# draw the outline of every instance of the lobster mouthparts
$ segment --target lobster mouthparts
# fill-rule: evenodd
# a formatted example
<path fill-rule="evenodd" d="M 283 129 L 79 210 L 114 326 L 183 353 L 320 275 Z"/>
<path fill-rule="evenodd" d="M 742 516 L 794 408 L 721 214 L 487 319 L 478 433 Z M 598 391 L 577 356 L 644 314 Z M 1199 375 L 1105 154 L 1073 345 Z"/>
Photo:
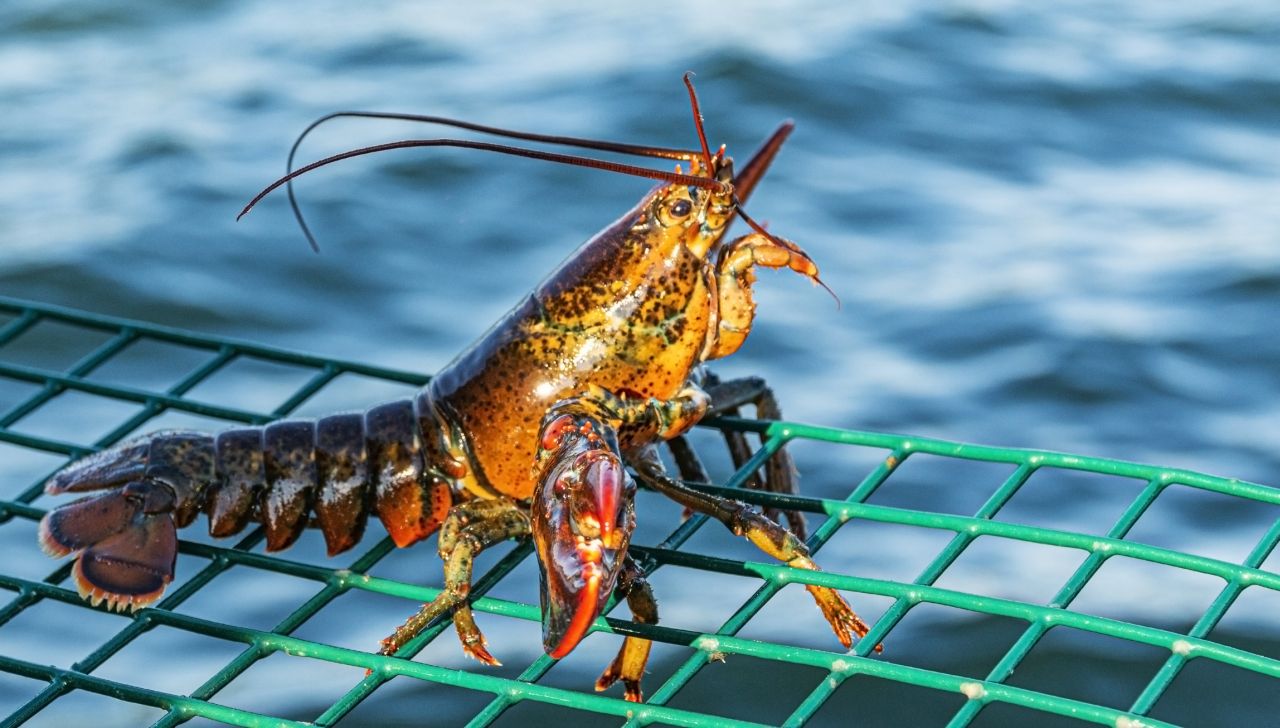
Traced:
<path fill-rule="evenodd" d="M 595 441 L 578 440 L 560 449 L 536 489 L 533 507 L 533 537 L 538 555 L 541 578 L 540 597 L 542 612 L 544 650 L 551 658 L 563 658 L 579 643 L 609 600 L 618 579 L 634 525 L 634 485 L 616 455 Z"/>

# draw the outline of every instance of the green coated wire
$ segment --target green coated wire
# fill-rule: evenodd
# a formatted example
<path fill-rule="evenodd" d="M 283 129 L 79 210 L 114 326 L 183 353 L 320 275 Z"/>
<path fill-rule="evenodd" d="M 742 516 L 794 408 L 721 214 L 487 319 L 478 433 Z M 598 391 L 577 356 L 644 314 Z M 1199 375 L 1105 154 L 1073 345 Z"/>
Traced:
<path fill-rule="evenodd" d="M 819 668 L 825 673 L 787 717 L 783 725 L 804 726 L 851 676 L 865 675 L 965 697 L 949 724 L 967 726 L 986 706 L 997 703 L 1114 726 L 1163 726 L 1148 714 L 1188 662 L 1205 659 L 1280 681 L 1280 661 L 1211 640 L 1209 634 L 1246 587 L 1280 591 L 1280 575 L 1261 566 L 1280 541 L 1279 519 L 1239 564 L 1127 540 L 1127 534 L 1162 493 L 1174 486 L 1219 493 L 1262 504 L 1280 504 L 1280 489 L 1178 469 L 1044 451 L 1002 448 L 890 434 L 721 417 L 707 425 L 763 435 L 765 443 L 724 485 L 689 484 L 706 492 L 731 495 L 763 507 L 801 510 L 825 517 L 808 543 L 817 552 L 848 522 L 881 522 L 951 533 L 948 543 L 909 584 L 840 573 L 797 570 L 773 563 L 718 558 L 685 550 L 685 542 L 708 521 L 703 515 L 687 520 L 657 546 L 633 546 L 633 554 L 651 571 L 670 565 L 757 580 L 759 588 L 712 634 L 601 616 L 591 631 L 638 636 L 692 648 L 692 654 L 638 706 L 613 697 L 553 687 L 539 682 L 555 662 L 542 655 L 514 679 L 353 650 L 295 637 L 291 634 L 340 595 L 357 590 L 418 602 L 432 599 L 440 590 L 368 575 L 370 569 L 393 550 L 388 538 L 363 551 L 347 569 L 333 569 L 248 551 L 263 539 L 256 530 L 231 547 L 181 541 L 179 551 L 209 562 L 153 607 L 141 610 L 111 638 L 70 667 L 40 665 L 0 653 L 0 671 L 46 682 L 45 688 L 6 718 L 2 727 L 23 725 L 69 691 L 82 690 L 166 711 L 155 726 L 176 726 L 196 717 L 242 726 L 305 725 L 216 703 L 218 694 L 258 661 L 279 653 L 367 669 L 370 673 L 329 706 L 313 724 L 335 725 L 395 676 L 450 685 L 493 696 L 470 725 L 486 726 L 523 701 L 540 702 L 618 718 L 627 725 L 756 725 L 668 704 L 706 665 L 727 654 Z M 40 304 L 1 297 L 0 348 L 49 320 L 108 335 L 107 339 L 64 371 L 0 361 L 0 379 L 37 385 L 35 393 L 0 414 L 0 442 L 72 458 L 112 444 L 164 411 L 175 410 L 235 422 L 262 423 L 288 414 L 346 372 L 402 383 L 423 384 L 425 376 Z M 1127 711 L 1008 685 L 1007 680 L 1045 634 L 1060 626 L 1160 648 L 1168 655 Z M 1222 579 L 1224 587 L 1186 634 L 1072 611 L 1069 607 L 1106 561 L 1115 555 Z M 1025 630 L 984 679 L 975 679 L 888 662 L 870 653 L 919 604 L 934 604 L 1022 621 Z M 867 637 L 847 653 L 781 645 L 735 636 L 788 584 L 814 584 L 893 600 Z M 1034 473 L 1046 469 L 1075 470 L 1137 480 L 1146 484 L 1104 536 L 1097 536 L 993 520 Z M 988 537 L 1076 550 L 1084 560 L 1046 605 L 938 588 L 935 583 L 967 548 Z M 166 693 L 96 676 L 93 670 L 157 625 L 244 645 L 244 650 L 188 695 Z M 1014 465 L 1014 470 L 971 517 L 878 505 L 866 502 L 909 459 L 920 454 Z M 239 567 L 278 573 L 315 582 L 318 590 L 270 630 L 253 630 L 186 615 L 175 609 L 225 570 Z M 775 450 L 797 440 L 881 451 L 881 461 L 841 500 L 739 490 Z M 185 396 L 196 386 L 242 357 L 311 369 L 311 376 L 275 409 L 261 412 L 197 402 Z M 16 431 L 15 426 L 66 391 L 78 391 L 142 406 L 108 433 L 89 446 Z M 140 341 L 168 342 L 204 351 L 209 357 L 165 391 L 105 384 L 93 378 L 94 371 Z M 0 627 L 44 599 L 91 609 L 67 586 L 69 567 L 63 563 L 39 581 L 0 572 L 0 587 L 16 596 L 0 610 Z M 484 595 L 531 555 L 528 543 L 518 545 L 475 581 L 475 610 L 539 622 L 538 606 Z M 15 519 L 38 521 L 41 478 L 0 504 L 0 525 Z M 408 646 L 410 657 L 449 629 L 440 619 Z"/>

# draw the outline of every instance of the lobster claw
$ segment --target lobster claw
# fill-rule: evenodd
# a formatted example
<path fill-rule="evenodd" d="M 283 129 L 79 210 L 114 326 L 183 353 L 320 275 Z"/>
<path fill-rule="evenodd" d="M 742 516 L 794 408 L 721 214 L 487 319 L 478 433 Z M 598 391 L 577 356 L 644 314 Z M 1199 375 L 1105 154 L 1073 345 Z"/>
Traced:
<path fill-rule="evenodd" d="M 547 460 L 534 495 L 532 510 L 532 533 L 539 560 L 544 649 L 552 658 L 563 658 L 579 643 L 607 603 L 616 586 L 634 526 L 634 483 L 625 470 L 619 457 L 587 426 L 560 427 L 553 454 Z"/>

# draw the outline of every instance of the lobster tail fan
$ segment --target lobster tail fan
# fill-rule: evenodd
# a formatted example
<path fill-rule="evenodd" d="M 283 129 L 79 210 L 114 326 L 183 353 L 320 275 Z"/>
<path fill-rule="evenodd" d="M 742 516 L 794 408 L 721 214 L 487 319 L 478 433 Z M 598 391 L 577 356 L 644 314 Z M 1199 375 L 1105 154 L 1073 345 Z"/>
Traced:
<path fill-rule="evenodd" d="M 39 541 L 42 549 L 51 556 L 59 557 L 78 552 L 73 570 L 73 577 L 80 595 L 96 605 L 105 601 L 112 610 L 136 609 L 157 600 L 173 577 L 177 550 L 176 528 L 171 514 L 166 510 L 157 511 L 149 490 L 146 484 L 133 483 L 100 495 L 78 500 L 47 513 L 39 525 Z"/>

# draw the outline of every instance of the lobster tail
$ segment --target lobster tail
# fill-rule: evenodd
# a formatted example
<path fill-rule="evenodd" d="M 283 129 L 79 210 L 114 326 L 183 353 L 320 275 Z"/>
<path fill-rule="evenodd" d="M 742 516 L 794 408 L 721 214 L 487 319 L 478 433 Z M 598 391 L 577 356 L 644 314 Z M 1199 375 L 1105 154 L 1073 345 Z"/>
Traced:
<path fill-rule="evenodd" d="M 242 531 L 252 520 L 262 523 L 269 552 L 288 548 L 308 525 L 321 528 L 331 557 L 352 547 L 362 538 L 370 511 L 375 511 L 398 547 L 409 545 L 435 532 L 453 503 L 449 478 L 428 462 L 439 452 L 440 423 L 428 393 L 417 398 L 379 405 L 364 413 L 337 414 L 316 420 L 285 420 L 262 427 L 241 427 L 213 435 L 184 431 L 163 431 L 130 440 L 77 461 L 52 476 L 44 487 L 48 494 L 101 492 L 53 509 L 40 521 L 39 541 L 44 551 L 55 558 L 75 554 L 74 579 L 82 596 L 117 609 L 136 608 L 157 600 L 173 577 L 177 548 L 176 529 L 190 524 L 202 509 L 208 514 L 210 535 L 223 538 Z"/>

